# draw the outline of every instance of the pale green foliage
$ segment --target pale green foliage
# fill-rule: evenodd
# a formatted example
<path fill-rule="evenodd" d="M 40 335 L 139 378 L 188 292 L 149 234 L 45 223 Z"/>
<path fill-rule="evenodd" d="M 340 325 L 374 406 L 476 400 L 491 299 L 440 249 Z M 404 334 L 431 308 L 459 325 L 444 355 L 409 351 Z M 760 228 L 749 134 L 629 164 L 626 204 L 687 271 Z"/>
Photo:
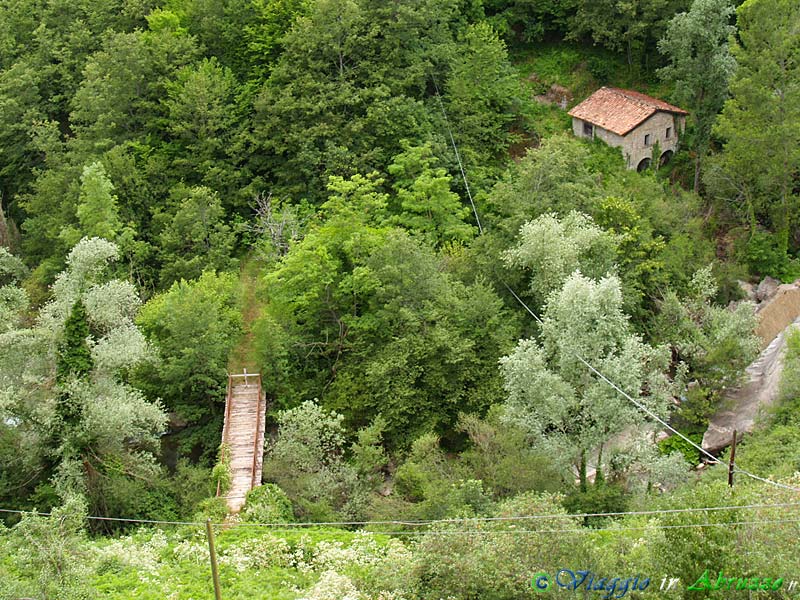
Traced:
<path fill-rule="evenodd" d="M 54 508 L 50 516 L 24 515 L 20 523 L 13 529 L 12 536 L 19 543 L 15 558 L 24 572 L 36 574 L 35 584 L 26 595 L 31 594 L 42 600 L 85 600 L 96 596 L 95 592 L 89 588 L 87 578 L 89 571 L 86 559 L 86 539 L 83 531 L 87 509 L 85 502 L 76 496 L 68 497 L 63 506 Z"/>
<path fill-rule="evenodd" d="M 293 501 L 299 513 L 321 517 L 335 515 L 330 511 L 338 511 L 344 515 L 355 516 L 363 509 L 364 493 L 359 484 L 356 470 L 343 460 L 345 445 L 345 432 L 342 415 L 326 411 L 315 402 L 307 401 L 297 407 L 278 413 L 278 437 L 267 446 L 263 469 L 264 480 L 276 482 Z"/>
<path fill-rule="evenodd" d="M 796 401 L 800 400 L 800 333 L 796 327 L 787 332 L 787 349 L 784 358 L 784 370 L 781 379 L 780 390 L 781 396 L 784 401 Z"/>
<path fill-rule="evenodd" d="M 551 457 L 547 453 L 533 447 L 526 441 L 526 432 L 521 428 L 503 419 L 503 406 L 498 404 L 491 407 L 484 420 L 473 414 L 460 416 L 458 427 L 469 436 L 472 447 L 461 454 L 460 459 L 468 467 L 471 474 L 485 483 L 488 488 L 498 497 L 508 497 L 524 491 L 557 491 L 564 485 L 564 475 L 553 465 Z"/>
<path fill-rule="evenodd" d="M 66 319 L 72 307 L 87 288 L 99 283 L 102 275 L 112 262 L 116 261 L 119 255 L 117 246 L 111 242 L 98 237 L 82 239 L 69 253 L 66 260 L 66 269 L 57 276 L 52 289 L 52 299 L 42 310 L 39 316 L 39 320 L 42 325 L 57 331 L 60 326 Z"/>
<path fill-rule="evenodd" d="M 558 448 L 560 458 L 577 462 L 582 453 L 605 443 L 616 433 L 629 426 L 641 426 L 647 418 L 631 402 L 604 382 L 591 374 L 580 359 L 584 359 L 654 413 L 665 416 L 669 394 L 669 383 L 664 373 L 668 363 L 666 348 L 651 348 L 632 332 L 627 316 L 622 312 L 622 298 L 619 280 L 613 276 L 595 282 L 575 272 L 565 283 L 563 288 L 550 296 L 543 317 L 540 340 L 522 340 L 512 354 L 502 359 L 501 364 L 508 398 L 505 418 L 525 429 L 533 441 Z"/>
<path fill-rule="evenodd" d="M 577 271 L 593 279 L 598 279 L 615 271 L 614 261 L 617 249 L 617 237 L 596 226 L 590 217 L 574 210 L 560 219 L 555 213 L 544 214 L 521 226 L 518 245 L 505 251 L 502 258 L 509 267 L 524 268 L 530 277 L 530 293 L 542 304 L 552 292 L 561 287 L 568 276 Z"/>
<path fill-rule="evenodd" d="M 109 380 L 90 383 L 76 382 L 69 390 L 70 397 L 79 401 L 83 409 L 82 414 L 81 433 L 92 446 L 94 452 L 103 455 L 125 457 L 130 447 L 154 452 L 158 452 L 157 435 L 163 431 L 166 424 L 166 417 L 161 407 L 146 400 L 141 392 L 128 386 Z M 150 457 L 136 450 L 130 457 L 133 464 L 140 459 L 148 462 Z M 142 467 L 149 469 L 150 465 L 143 464 Z"/>
<path fill-rule="evenodd" d="M 327 571 L 322 574 L 320 579 L 307 593 L 301 600 L 361 600 L 363 597 L 349 578 L 334 571 Z"/>
<path fill-rule="evenodd" d="M 279 437 L 269 450 L 270 460 L 283 461 L 290 461 L 303 471 L 311 471 L 322 465 L 329 464 L 337 459 L 343 448 L 345 431 L 343 425 L 344 417 L 334 412 L 328 413 L 315 402 L 307 401 L 298 407 L 281 412 L 278 416 Z"/>
<path fill-rule="evenodd" d="M 0 246 L 0 334 L 14 328 L 21 313 L 27 309 L 29 301 L 27 294 L 17 283 L 24 274 L 26 270 L 22 261 Z"/>
<path fill-rule="evenodd" d="M 4 247 L 0 245 L 0 284 L 4 285 L 10 282 L 19 280 L 25 275 L 27 270 L 22 260 L 15 256 Z"/>
<path fill-rule="evenodd" d="M 93 325 L 103 331 L 107 331 L 127 324 L 131 324 L 141 305 L 141 301 L 133 284 L 128 281 L 113 280 L 101 284 L 95 285 L 86 290 L 82 298 Z"/>
<path fill-rule="evenodd" d="M 687 418 L 702 420 L 724 390 L 737 384 L 744 372 L 744 368 L 758 355 L 761 342 L 755 332 L 757 321 L 753 304 L 749 302 L 739 302 L 732 308 L 721 307 L 713 302 L 717 288 L 710 265 L 695 273 L 685 293 L 681 296 L 669 289 L 660 304 L 654 325 L 654 338 L 671 346 L 678 360 L 685 362 L 688 368 L 687 377 L 700 385 L 692 391 L 693 396 L 681 410 Z"/>
<path fill-rule="evenodd" d="M 520 161 L 511 165 L 507 176 L 494 186 L 487 200 L 489 211 L 495 214 L 497 223 L 487 238 L 497 237 L 498 254 L 516 243 L 521 227 L 526 223 L 546 213 L 554 213 L 562 217 L 572 210 L 589 214 L 601 196 L 602 190 L 589 167 L 590 151 L 586 144 L 570 135 L 559 134 L 543 139 L 538 147 L 531 148 Z"/>
<path fill-rule="evenodd" d="M 247 493 L 245 504 L 240 514 L 243 521 L 261 523 L 286 523 L 294 520 L 291 501 L 279 486 L 272 484 L 264 484 L 254 488 Z"/>
<path fill-rule="evenodd" d="M 469 600 L 475 598 L 490 598 L 498 600 L 512 600 L 530 595 L 531 578 L 535 573 L 543 571 L 555 573 L 562 564 L 584 564 L 587 549 L 577 543 L 582 536 L 568 532 L 578 526 L 577 519 L 567 517 L 557 495 L 528 493 L 520 495 L 504 503 L 496 514 L 503 517 L 526 515 L 555 515 L 553 519 L 535 519 L 516 523 L 504 521 L 482 523 L 479 532 L 467 533 L 476 529 L 475 523 L 468 521 L 438 524 L 433 528 L 442 534 L 422 536 L 414 552 L 414 573 L 422 584 L 419 597 L 428 600 L 444 598 L 455 600 Z M 566 534 L 511 534 L 517 528 L 527 530 L 567 530 Z M 465 533 L 447 533 L 461 530 Z"/>
<path fill-rule="evenodd" d="M 83 168 L 77 213 L 82 235 L 89 237 L 100 237 L 112 241 L 120 231 L 122 227 L 118 212 L 117 198 L 114 194 L 114 187 L 107 175 L 102 163 L 95 162 Z"/>
<path fill-rule="evenodd" d="M 166 416 L 159 406 L 147 401 L 140 392 L 125 384 L 120 375 L 141 364 L 152 353 L 133 321 L 140 303 L 134 287 L 127 282 L 105 281 L 104 272 L 117 256 L 117 246 L 102 238 L 83 239 L 70 253 L 67 259 L 67 269 L 58 276 L 53 287 L 53 298 L 41 311 L 37 321 L 31 329 L 11 331 L 0 336 L 0 386 L 13 390 L 16 399 L 6 410 L 18 419 L 32 452 L 47 454 L 58 467 L 57 477 L 63 493 L 83 488 L 87 465 L 94 469 L 104 469 L 108 461 L 117 462 L 128 472 L 139 470 L 152 474 L 156 436 L 165 426 Z M 55 388 L 48 380 L 53 374 L 64 323 L 77 299 L 85 306 L 92 333 L 86 341 L 91 351 L 94 365 L 87 378 L 67 381 Z M 76 422 L 64 420 L 67 413 L 75 415 Z"/>
<path fill-rule="evenodd" d="M 666 456 L 660 455 L 657 447 L 653 442 L 654 432 L 647 429 L 632 434 L 632 439 L 626 446 L 614 449 L 610 452 L 609 461 L 611 474 L 624 477 L 628 490 L 639 492 L 646 491 L 653 487 L 663 491 L 671 490 L 688 479 L 690 465 L 681 452 L 673 452 Z"/>

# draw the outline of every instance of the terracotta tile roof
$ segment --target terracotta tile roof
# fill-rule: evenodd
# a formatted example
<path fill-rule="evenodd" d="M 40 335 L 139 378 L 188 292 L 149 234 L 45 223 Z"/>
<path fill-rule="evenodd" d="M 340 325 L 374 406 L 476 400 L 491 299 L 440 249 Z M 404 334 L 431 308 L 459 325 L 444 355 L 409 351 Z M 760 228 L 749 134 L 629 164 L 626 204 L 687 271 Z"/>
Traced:
<path fill-rule="evenodd" d="M 635 91 L 616 88 L 602 87 L 585 100 L 573 108 L 568 114 L 620 135 L 626 134 L 658 111 L 670 112 L 680 115 L 688 115 L 686 111 L 660 100 Z"/>

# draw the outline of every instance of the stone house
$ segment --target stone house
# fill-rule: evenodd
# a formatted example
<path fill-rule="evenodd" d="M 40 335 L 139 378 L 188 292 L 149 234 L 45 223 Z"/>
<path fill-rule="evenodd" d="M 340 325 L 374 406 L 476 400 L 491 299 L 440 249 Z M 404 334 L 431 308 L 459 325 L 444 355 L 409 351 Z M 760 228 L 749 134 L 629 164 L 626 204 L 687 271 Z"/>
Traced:
<path fill-rule="evenodd" d="M 643 170 L 649 167 L 652 160 L 657 159 L 662 165 L 671 158 L 678 146 L 679 136 L 684 131 L 687 112 L 663 101 L 638 92 L 616 88 L 602 87 L 567 113 L 572 117 L 573 131 L 577 137 L 590 139 L 599 138 L 609 145 L 621 148 L 629 169 Z M 653 149 L 657 143 L 659 150 L 659 157 L 653 157 Z"/>

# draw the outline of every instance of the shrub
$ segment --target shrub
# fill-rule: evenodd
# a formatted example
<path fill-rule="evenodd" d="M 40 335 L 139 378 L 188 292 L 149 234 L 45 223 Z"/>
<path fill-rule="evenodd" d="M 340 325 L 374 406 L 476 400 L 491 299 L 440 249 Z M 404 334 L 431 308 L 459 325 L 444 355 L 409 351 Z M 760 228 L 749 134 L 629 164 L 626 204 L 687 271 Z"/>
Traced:
<path fill-rule="evenodd" d="M 250 490 L 247 494 L 245 504 L 241 513 L 242 520 L 246 522 L 273 523 L 291 522 L 294 517 L 292 504 L 285 492 L 278 486 L 274 484 L 265 484 Z"/>
<path fill-rule="evenodd" d="M 587 63 L 587 69 L 591 74 L 599 83 L 603 84 L 607 83 L 618 68 L 618 62 L 614 59 L 605 56 L 597 55 L 593 55 L 588 58 Z"/>
<path fill-rule="evenodd" d="M 699 451 L 688 442 L 677 435 L 673 435 L 658 442 L 659 453 L 666 456 L 679 451 L 692 466 L 698 464 L 700 460 Z M 692 441 L 696 444 L 700 445 L 703 437 L 703 432 L 681 432 Z"/>
<path fill-rule="evenodd" d="M 626 496 L 624 488 L 616 483 L 598 479 L 593 485 L 589 485 L 586 490 L 575 489 L 564 499 L 564 507 L 571 513 L 598 513 L 621 512 L 626 510 Z M 609 517 L 585 517 L 584 524 L 590 526 L 604 526 Z"/>
<path fill-rule="evenodd" d="M 216 523 L 222 522 L 228 517 L 228 510 L 225 498 L 222 496 L 208 498 L 198 504 L 197 511 L 194 516 L 194 520 L 199 521 L 205 521 L 207 518 Z"/>
<path fill-rule="evenodd" d="M 230 447 L 226 444 L 221 444 L 219 450 L 218 461 L 212 470 L 212 478 L 216 487 L 221 495 L 227 493 L 230 488 L 232 477 L 230 462 Z"/>
<path fill-rule="evenodd" d="M 760 276 L 769 276 L 789 282 L 800 276 L 800 261 L 790 258 L 780 243 L 777 235 L 764 231 L 754 231 L 739 252 L 743 260 L 748 266 L 751 272 Z"/>

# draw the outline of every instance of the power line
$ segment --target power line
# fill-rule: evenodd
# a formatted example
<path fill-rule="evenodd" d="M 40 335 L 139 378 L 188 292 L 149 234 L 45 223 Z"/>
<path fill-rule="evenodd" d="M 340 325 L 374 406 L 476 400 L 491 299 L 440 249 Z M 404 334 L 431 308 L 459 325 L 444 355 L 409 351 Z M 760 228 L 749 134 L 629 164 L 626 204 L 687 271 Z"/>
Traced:
<path fill-rule="evenodd" d="M 583 513 L 549 513 L 537 515 L 529 515 L 490 517 L 473 517 L 421 520 L 377 520 L 312 522 L 234 523 L 214 523 L 214 525 L 244 527 L 268 527 L 277 530 L 297 531 L 299 527 L 328 527 L 386 525 L 415 526 L 427 526 L 441 524 L 509 522 L 557 519 L 573 519 L 593 517 L 650 516 L 705 512 L 704 513 L 735 510 L 756 510 L 782 508 L 800 508 L 800 502 L 782 503 L 735 505 L 630 511 Z M 206 522 L 198 521 L 176 521 L 98 516 L 92 515 L 85 517 L 89 520 L 164 525 L 201 526 Z M 51 513 L 0 508 L 0 512 L 16 514 L 30 514 L 40 516 L 51 516 Z"/>
<path fill-rule="evenodd" d="M 800 519 L 769 519 L 765 520 L 753 520 L 674 524 L 649 523 L 648 525 L 636 526 L 594 528 L 583 527 L 577 528 L 537 529 L 516 529 L 512 524 L 506 529 L 458 529 L 403 531 L 377 531 L 361 530 L 352 533 L 375 535 L 406 536 L 488 535 L 513 535 L 570 533 L 583 534 L 597 532 L 622 532 L 635 531 L 699 528 L 800 523 Z M 213 527 L 233 528 L 270 526 L 269 532 L 292 533 L 304 530 L 296 528 L 300 525 L 310 525 L 321 526 L 325 523 L 308 523 L 284 524 L 280 527 L 273 527 L 269 524 L 229 522 L 231 523 L 211 523 Z M 194 526 L 207 526 L 206 522 L 167 521 L 89 516 L 89 520 L 120 521 L 145 524 L 164 524 Z M 50 516 L 51 513 L 32 512 L 0 509 L 0 512 L 7 512 Z M 572 515 L 549 515 L 553 517 L 567 518 Z M 638 514 L 636 513 L 605 513 L 609 515 L 618 514 Z M 403 524 L 403 522 L 383 522 L 387 524 Z M 693 509 L 675 509 L 679 511 L 687 511 Z M 732 508 L 746 508 L 741 506 Z"/>
<path fill-rule="evenodd" d="M 454 137 L 446 111 L 443 104 L 435 78 L 431 73 L 431 78 L 433 82 L 436 94 L 444 119 L 460 170 L 465 187 L 476 221 L 480 233 L 482 236 L 484 232 L 477 209 L 470 190 L 465 171 Z"/>
<path fill-rule="evenodd" d="M 657 525 L 599 528 L 591 528 L 587 527 L 570 529 L 546 529 L 540 530 L 524 529 L 518 530 L 514 529 L 496 530 L 491 529 L 477 530 L 436 530 L 384 532 L 380 531 L 363 533 L 370 533 L 388 535 L 407 535 L 412 536 L 435 535 L 458 535 L 533 534 L 581 533 L 608 532 L 643 531 L 654 529 L 676 529 L 737 526 L 744 525 L 758 525 L 800 523 L 800 519 L 781 519 L 777 520 L 761 520 L 687 524 L 669 525 Z"/>

